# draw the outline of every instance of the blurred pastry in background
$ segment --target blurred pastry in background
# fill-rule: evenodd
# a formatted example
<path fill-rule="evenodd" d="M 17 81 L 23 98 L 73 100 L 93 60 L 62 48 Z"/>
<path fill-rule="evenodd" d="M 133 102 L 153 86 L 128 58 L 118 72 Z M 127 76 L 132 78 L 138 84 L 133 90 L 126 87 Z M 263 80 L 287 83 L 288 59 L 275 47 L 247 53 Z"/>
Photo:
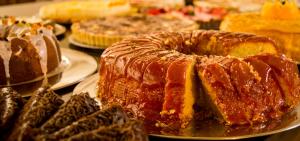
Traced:
<path fill-rule="evenodd" d="M 184 4 L 180 4 L 179 2 L 175 3 L 172 5 L 165 4 L 165 6 L 156 4 L 155 5 L 147 6 L 139 5 L 137 8 L 139 13 L 149 15 L 155 15 L 170 14 L 177 17 L 182 18 L 187 18 L 196 22 L 199 24 L 201 29 L 219 29 L 219 27 L 220 23 L 227 14 L 233 12 L 238 12 L 238 9 L 222 5 L 220 5 L 204 1 L 199 2 L 195 1 L 192 5 L 186 3 L 186 7 Z"/>
<path fill-rule="evenodd" d="M 202 3 L 200 4 L 196 4 L 193 6 L 186 6 L 179 9 L 173 12 L 173 14 L 175 14 L 179 16 L 185 17 L 195 21 L 199 24 L 201 29 L 219 29 L 219 26 L 221 22 L 227 14 L 231 13 L 235 12 L 234 13 L 238 12 L 238 9 L 232 8 L 233 7 L 228 7 L 210 4 L 208 3 Z"/>
<path fill-rule="evenodd" d="M 175 17 L 171 15 L 152 16 L 148 15 L 133 15 L 135 16 L 121 17 L 109 17 L 101 19 L 96 19 L 78 22 L 73 24 L 71 28 L 72 32 L 72 38 L 76 41 L 80 43 L 90 45 L 102 47 L 106 47 L 125 38 L 127 38 L 138 35 L 161 31 L 188 31 L 198 29 L 198 25 L 193 21 L 187 19 L 183 19 Z"/>
<path fill-rule="evenodd" d="M 277 1 L 269 1 L 264 4 L 262 8 L 261 12 L 256 12 L 236 14 L 231 14 L 227 16 L 221 24 L 220 29 L 225 31 L 253 33 L 270 37 L 277 41 L 278 46 L 280 47 L 282 52 L 286 54 L 289 57 L 299 62 L 300 60 L 300 40 L 298 40 L 300 37 L 300 16 L 296 1 L 275 0 Z"/>
<path fill-rule="evenodd" d="M 66 28 L 63 26 L 54 22 L 55 21 L 49 20 L 44 20 L 37 16 L 32 16 L 28 17 L 24 16 L 26 17 L 16 17 L 17 20 L 21 21 L 25 21 L 26 23 L 35 24 L 41 24 L 45 26 L 50 26 L 54 28 L 51 28 L 55 36 L 56 34 L 57 38 L 59 36 L 64 35 L 65 31 L 66 33 Z"/>
<path fill-rule="evenodd" d="M 88 19 L 99 18 L 109 16 L 117 16 L 130 14 L 132 10 L 130 5 L 128 1 L 126 0 L 111 0 L 107 1 L 99 0 L 90 0 L 88 1 L 71 1 L 59 2 L 47 5 L 40 8 L 39 14 L 42 19 L 47 19 L 52 20 L 56 22 L 63 23 L 67 23 Z"/>
<path fill-rule="evenodd" d="M 130 0 L 130 4 L 135 7 L 142 8 L 170 8 L 183 7 L 185 4 L 185 0 L 159 0 L 161 1 L 155 0 Z"/>
<path fill-rule="evenodd" d="M 195 5 L 202 5 L 204 3 L 208 3 L 214 5 L 216 5 L 224 7 L 229 7 L 237 9 L 240 11 L 245 12 L 254 11 L 258 11 L 266 0 L 194 0 Z"/>

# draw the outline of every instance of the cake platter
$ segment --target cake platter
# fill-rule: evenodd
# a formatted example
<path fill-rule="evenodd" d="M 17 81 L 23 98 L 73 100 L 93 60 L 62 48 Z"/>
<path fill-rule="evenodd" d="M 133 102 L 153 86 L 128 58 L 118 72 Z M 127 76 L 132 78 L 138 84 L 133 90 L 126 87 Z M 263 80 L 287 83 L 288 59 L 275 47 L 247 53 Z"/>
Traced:
<path fill-rule="evenodd" d="M 250 129 L 249 127 L 245 128 L 244 127 L 233 129 L 217 123 L 216 122 L 212 123 L 208 121 L 209 122 L 202 122 L 201 128 L 193 129 L 187 129 L 187 131 L 181 132 L 184 134 L 178 135 L 166 134 L 156 133 L 152 133 L 148 136 L 155 137 L 166 139 L 171 139 L 194 140 L 232 140 L 245 139 L 249 138 L 260 137 L 275 134 L 287 131 L 295 128 L 300 126 L 300 105 L 295 110 L 287 115 L 279 122 L 272 122 L 268 125 L 256 127 L 255 129 L 253 128 Z M 89 92 L 90 96 L 96 98 L 97 90 L 97 85 L 99 77 L 99 74 L 96 74 L 89 77 L 77 85 L 74 89 L 73 94 L 84 92 Z"/>
<path fill-rule="evenodd" d="M 95 46 L 91 45 L 84 44 L 77 41 L 71 36 L 69 36 L 68 40 L 70 41 L 68 42 L 77 47 L 83 48 L 92 49 L 102 50 L 106 48 L 106 47 Z"/>
<path fill-rule="evenodd" d="M 53 85 L 57 83 L 61 80 L 62 74 L 65 69 L 67 66 L 66 62 L 62 61 L 55 69 L 50 72 L 48 72 L 46 76 L 47 78 L 46 80 L 44 75 L 31 80 L 27 81 L 20 82 L 7 85 L 0 85 L 0 88 L 7 87 L 11 87 L 22 95 L 22 97 L 27 97 L 31 96 L 34 91 L 43 86 L 48 85 Z"/>
<path fill-rule="evenodd" d="M 53 90 L 57 90 L 77 83 L 81 81 L 85 78 L 94 73 L 97 69 L 97 63 L 95 59 L 93 57 L 86 54 L 78 51 L 65 48 L 61 48 L 62 56 L 62 60 L 66 65 L 64 70 L 62 74 L 62 77 L 60 81 L 54 85 L 52 87 Z"/>

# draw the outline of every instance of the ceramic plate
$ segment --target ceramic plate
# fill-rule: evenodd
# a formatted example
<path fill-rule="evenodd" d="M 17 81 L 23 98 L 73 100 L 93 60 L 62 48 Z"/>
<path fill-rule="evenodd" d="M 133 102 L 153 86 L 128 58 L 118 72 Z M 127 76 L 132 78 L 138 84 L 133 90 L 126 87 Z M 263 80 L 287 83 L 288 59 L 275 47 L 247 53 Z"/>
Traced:
<path fill-rule="evenodd" d="M 74 94 L 82 92 L 89 92 L 90 96 L 94 98 L 96 97 L 97 89 L 97 83 L 99 78 L 99 74 L 97 74 L 99 73 L 95 74 L 87 78 L 80 83 L 74 88 L 73 92 Z"/>
<path fill-rule="evenodd" d="M 69 36 L 68 40 L 69 38 L 69 44 L 70 42 L 73 46 L 74 45 L 78 47 L 90 49 L 96 49 L 100 50 L 103 49 L 101 50 L 105 49 L 105 47 L 101 47 L 97 46 L 89 45 L 81 43 L 75 40 L 74 39 L 72 36 Z"/>
<path fill-rule="evenodd" d="M 226 127 L 222 125 L 215 121 L 213 122 L 207 121 L 203 121 L 199 122 L 200 126 L 195 129 L 187 129 L 184 134 L 180 135 L 162 134 L 158 133 L 154 134 L 149 134 L 150 136 L 168 139 L 173 139 L 196 140 L 233 140 L 250 138 L 270 135 L 282 132 L 293 129 L 300 126 L 300 105 L 294 111 L 288 114 L 289 116 L 284 117 L 280 122 L 272 122 L 264 127 L 262 126 L 257 127 L 257 129 L 253 128 L 246 127 L 234 128 L 236 129 Z M 99 73 L 91 76 L 77 85 L 74 90 L 72 94 L 85 91 L 90 93 L 91 97 L 96 97 L 97 91 L 97 84 L 99 77 Z"/>
<path fill-rule="evenodd" d="M 63 60 L 64 64 L 67 64 L 62 75 L 62 77 L 60 81 L 54 85 L 53 84 L 52 89 L 56 90 L 75 84 L 81 81 L 88 76 L 94 73 L 97 69 L 97 63 L 95 59 L 93 57 L 86 54 L 78 51 L 65 48 L 61 48 L 62 54 L 62 62 Z"/>

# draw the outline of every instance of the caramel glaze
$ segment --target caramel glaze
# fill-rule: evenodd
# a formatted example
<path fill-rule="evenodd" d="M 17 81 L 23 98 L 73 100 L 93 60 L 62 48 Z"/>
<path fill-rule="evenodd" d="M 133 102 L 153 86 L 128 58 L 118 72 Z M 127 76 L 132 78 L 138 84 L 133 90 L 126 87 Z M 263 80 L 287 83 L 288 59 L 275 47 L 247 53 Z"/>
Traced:
<path fill-rule="evenodd" d="M 207 43 L 212 40 L 215 40 L 215 43 L 214 43 L 209 46 L 208 44 L 206 45 L 205 44 L 201 46 L 208 46 L 211 47 L 207 50 L 205 50 L 208 54 L 221 55 L 227 55 L 230 50 L 237 45 L 244 43 L 248 43 L 250 42 L 254 43 L 261 42 L 270 43 L 276 46 L 274 41 L 272 39 L 261 36 L 259 36 L 252 34 L 245 34 L 237 33 L 223 32 L 213 31 L 215 32 L 208 31 L 207 32 L 203 32 L 200 36 L 206 40 L 208 40 Z"/>
<path fill-rule="evenodd" d="M 161 114 L 165 123 L 170 125 L 171 126 L 175 127 L 179 126 L 175 124 L 179 124 L 185 126 L 185 121 L 178 121 L 179 118 L 180 120 L 180 114 L 182 113 L 182 109 L 184 105 L 183 101 L 184 97 L 186 81 L 187 67 L 192 64 L 195 59 L 194 57 L 190 56 L 184 56 L 176 59 L 177 60 L 172 60 L 168 67 L 166 76 L 165 77 L 165 81 L 166 81 L 164 89 L 164 99 L 163 108 Z"/>
<path fill-rule="evenodd" d="M 265 116 L 267 116 L 267 118 L 277 119 L 283 115 L 285 111 L 284 99 L 282 93 L 282 92 L 273 72 L 271 67 L 262 61 L 251 57 L 249 57 L 244 60 L 245 61 L 250 64 L 253 68 L 258 74 L 260 78 L 260 82 L 262 86 L 262 90 L 264 94 L 265 98 L 262 102 L 267 105 L 267 109 L 265 109 Z"/>
<path fill-rule="evenodd" d="M 295 63 L 287 58 L 283 55 L 279 56 L 261 55 L 253 56 L 253 58 L 259 59 L 267 64 L 271 67 L 277 81 L 282 91 L 285 102 L 285 106 L 289 109 L 292 109 L 299 104 L 300 98 L 299 99 L 300 88 L 299 71 L 296 63 Z"/>
<path fill-rule="evenodd" d="M 228 124 L 254 124 L 262 122 L 265 122 L 270 119 L 277 119 L 281 117 L 288 111 L 287 109 L 293 108 L 297 105 L 285 105 L 289 102 L 283 93 L 280 85 L 277 80 L 283 77 L 278 78 L 275 73 L 273 67 L 261 60 L 256 59 L 262 57 L 271 58 L 275 55 L 257 55 L 255 56 L 248 57 L 242 60 L 236 58 L 220 57 L 201 58 L 200 62 L 197 68 L 200 73 L 204 87 L 211 87 L 215 92 L 211 91 L 206 94 L 210 95 L 206 98 L 214 104 L 213 109 L 217 110 L 217 114 L 221 120 L 225 121 Z M 231 106 L 242 111 L 238 117 L 236 114 L 230 114 L 235 111 L 225 106 Z M 278 61 L 294 64 L 285 58 L 277 57 Z M 296 90 L 299 88 L 299 84 L 295 84 L 291 89 Z M 299 82 L 299 78 L 294 76 L 293 81 L 295 83 Z M 297 74 L 297 70 L 290 70 L 289 74 Z M 291 80 L 292 75 L 289 75 L 285 73 Z M 300 98 L 294 97 L 295 101 L 299 100 Z M 299 92 L 295 92 L 296 96 L 299 96 Z M 291 69 L 294 67 L 284 66 Z M 226 100 L 226 96 L 231 96 Z M 230 95 L 230 92 L 236 95 Z M 218 90 L 222 90 L 219 94 Z M 240 120 L 244 118 L 244 122 Z M 274 64 L 277 68 L 279 66 Z"/>
<path fill-rule="evenodd" d="M 114 79 L 115 84 L 110 86 L 111 93 L 103 93 L 101 100 L 109 102 L 116 102 L 120 103 L 124 105 L 132 111 L 134 116 L 137 117 L 146 119 L 154 125 L 160 117 L 158 113 L 162 110 L 162 105 L 164 97 L 163 91 L 165 84 L 165 80 L 164 80 L 169 64 L 180 55 L 177 53 L 155 48 L 147 48 L 136 45 L 137 52 L 131 54 L 126 52 L 131 52 L 130 50 L 122 51 L 117 51 L 114 55 L 114 52 L 107 53 L 112 56 L 117 54 L 119 56 L 117 61 L 112 62 L 120 65 L 115 66 L 115 71 L 114 75 L 110 76 Z M 135 87 L 134 91 L 130 91 L 132 90 L 123 86 L 128 85 Z M 100 73 L 105 74 L 107 70 L 103 67 L 104 68 L 100 68 Z M 124 91 L 121 95 L 117 95 L 120 91 Z M 125 76 L 129 79 L 125 80 L 124 81 L 123 76 Z M 137 79 L 137 83 L 133 81 Z M 99 86 L 103 86 L 101 84 L 101 80 Z M 106 89 L 105 86 L 101 88 Z M 113 95 L 114 99 L 111 98 Z"/>
<path fill-rule="evenodd" d="M 239 101 L 238 93 L 235 86 L 232 82 L 228 67 L 233 61 L 232 59 L 228 59 L 224 58 L 226 60 L 221 60 L 219 57 L 215 62 L 213 58 L 205 59 L 201 59 L 201 63 L 198 63 L 197 66 L 198 73 L 202 82 L 203 86 L 206 90 L 205 97 L 209 102 L 209 106 L 214 110 L 217 117 L 220 121 L 231 125 L 236 124 L 248 124 L 248 119 L 244 105 L 240 99 Z"/>
<path fill-rule="evenodd" d="M 233 58 L 219 59 L 225 57 L 210 57 L 214 59 L 202 58 L 201 62 L 202 64 L 199 70 L 201 73 L 206 66 L 209 68 L 209 65 L 213 64 L 217 64 L 223 67 L 230 76 L 230 82 L 233 85 L 237 92 L 235 92 L 240 101 L 243 101 L 243 107 L 247 107 L 245 112 L 248 122 L 244 123 L 250 123 L 263 122 L 269 119 L 276 119 L 282 116 L 285 111 L 286 113 L 286 107 L 282 92 L 276 78 L 274 73 L 271 67 L 262 61 L 255 58 L 256 56 L 252 57 L 249 57 L 243 60 Z M 226 121 L 226 122 L 234 124 L 234 122 L 224 116 Z M 214 71 L 210 73 L 215 73 L 219 74 Z M 264 55 L 267 56 L 273 56 L 271 55 Z"/>
<path fill-rule="evenodd" d="M 209 31 L 201 30 L 194 30 L 196 31 L 181 33 L 176 33 L 164 32 L 153 34 L 155 35 L 147 36 L 146 38 L 151 40 L 151 42 L 155 42 L 157 45 L 159 47 L 170 50 L 175 50 L 185 54 L 209 55 L 221 55 L 225 56 L 236 46 L 240 44 L 247 43 L 256 43 L 260 42 L 265 43 L 270 43 L 276 47 L 276 43 L 272 39 L 265 37 L 252 34 L 235 33 L 229 32 L 224 32 L 208 30 Z M 277 51 L 279 51 L 277 47 Z"/>
<path fill-rule="evenodd" d="M 131 112 L 132 116 L 143 120 L 148 125 L 156 125 L 163 122 L 163 126 L 180 121 L 178 114 L 182 111 L 183 96 L 185 85 L 185 79 L 182 75 L 186 72 L 187 66 L 197 59 L 196 68 L 201 80 L 203 87 L 207 89 L 205 94 L 206 100 L 211 103 L 205 107 L 210 107 L 221 120 L 227 124 L 232 125 L 251 124 L 257 122 L 264 122 L 271 118 L 280 118 L 289 104 L 284 103 L 288 99 L 295 105 L 299 99 L 298 71 L 295 70 L 295 64 L 283 57 L 276 57 L 275 55 L 264 55 L 249 57 L 244 60 L 239 58 L 229 57 L 200 57 L 197 55 L 228 55 L 231 49 L 237 45 L 247 42 L 251 42 L 255 43 L 260 42 L 274 44 L 274 41 L 267 38 L 248 34 L 198 30 L 198 31 L 175 33 L 177 32 L 163 32 L 126 39 L 113 45 L 105 50 L 100 58 L 100 67 L 99 72 L 100 76 L 99 85 L 99 97 L 104 104 L 117 103 L 123 105 L 127 110 Z M 280 78 L 289 86 L 290 94 L 295 99 L 286 98 L 288 96 L 282 94 L 282 84 L 277 80 Z M 168 117 L 161 113 L 163 109 L 169 110 L 176 109 L 174 113 Z M 274 59 L 276 63 L 268 62 Z M 269 56 L 272 59 L 265 59 Z"/>
<path fill-rule="evenodd" d="M 242 101 L 244 105 L 245 115 L 246 113 L 247 118 L 249 121 L 249 123 L 257 122 L 263 122 L 267 121 L 266 112 L 268 108 L 266 103 L 265 103 L 267 99 L 267 96 L 263 90 L 263 86 L 260 82 L 261 78 L 256 74 L 255 70 L 251 70 L 251 69 L 246 62 L 235 59 L 232 63 L 230 67 L 230 72 L 229 74 L 231 78 L 231 83 L 233 84 L 237 91 L 237 100 Z"/>

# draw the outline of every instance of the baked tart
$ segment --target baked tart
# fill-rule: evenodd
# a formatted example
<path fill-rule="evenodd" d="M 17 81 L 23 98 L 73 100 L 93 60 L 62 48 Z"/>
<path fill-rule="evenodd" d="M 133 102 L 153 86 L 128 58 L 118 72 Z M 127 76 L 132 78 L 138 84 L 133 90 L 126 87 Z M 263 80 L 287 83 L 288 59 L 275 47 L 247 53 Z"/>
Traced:
<path fill-rule="evenodd" d="M 88 20 L 76 23 L 73 24 L 71 28 L 72 32 L 72 38 L 76 41 L 80 43 L 90 45 L 102 47 L 106 47 L 125 38 L 128 38 L 136 35 L 143 34 L 147 34 L 152 32 L 165 31 L 188 31 L 197 29 L 198 25 L 194 22 L 190 20 L 186 19 L 182 19 L 167 15 L 161 16 L 150 16 L 134 15 L 136 16 L 122 17 L 110 17 L 99 19 Z"/>

